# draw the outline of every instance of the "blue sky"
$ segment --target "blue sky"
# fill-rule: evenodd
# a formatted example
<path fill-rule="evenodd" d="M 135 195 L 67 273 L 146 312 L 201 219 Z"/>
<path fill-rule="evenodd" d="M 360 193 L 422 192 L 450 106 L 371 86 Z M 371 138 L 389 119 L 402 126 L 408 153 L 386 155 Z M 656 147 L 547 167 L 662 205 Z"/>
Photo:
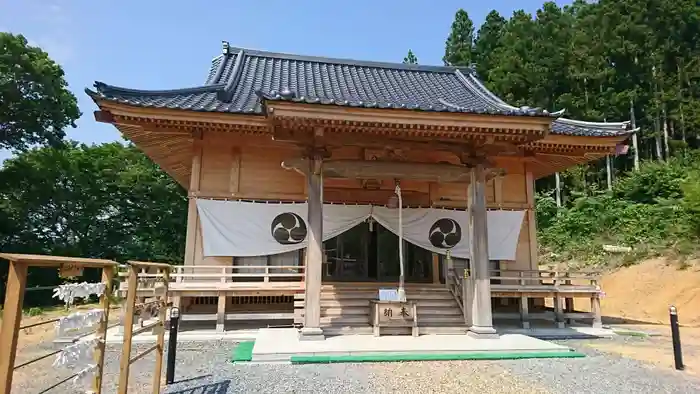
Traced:
<path fill-rule="evenodd" d="M 300 54 L 382 61 L 401 61 L 410 47 L 422 64 L 441 64 L 445 43 L 455 12 L 461 7 L 468 12 L 478 28 L 490 10 L 495 9 L 507 18 L 516 8 L 535 13 L 544 0 L 453 1 L 449 0 L 417 1 L 361 0 L 347 1 L 243 1 L 119 0 L 0 0 L 0 30 L 24 34 L 30 42 L 41 47 L 64 68 L 70 88 L 77 96 L 83 114 L 76 129 L 68 130 L 68 138 L 88 143 L 108 142 L 122 139 L 114 127 L 94 122 L 92 113 L 97 107 L 82 91 L 96 80 L 124 87 L 150 89 L 177 88 L 198 85 L 204 81 L 211 59 L 221 53 L 221 40 L 228 40 L 232 46 Z M 570 2 L 557 1 L 560 5 Z"/>

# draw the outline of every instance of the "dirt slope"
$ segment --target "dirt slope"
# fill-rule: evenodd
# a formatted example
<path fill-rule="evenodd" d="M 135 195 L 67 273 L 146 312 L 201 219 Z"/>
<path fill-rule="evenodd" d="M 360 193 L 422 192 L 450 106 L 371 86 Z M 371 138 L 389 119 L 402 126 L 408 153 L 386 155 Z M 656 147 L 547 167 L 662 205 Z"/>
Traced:
<path fill-rule="evenodd" d="M 679 264 L 661 259 L 654 259 L 645 261 L 633 266 L 625 267 L 604 276 L 601 286 L 606 294 L 601 303 L 603 315 L 610 318 L 621 318 L 643 322 L 668 324 L 668 307 L 672 304 L 678 308 L 680 321 L 682 325 L 700 326 L 700 264 L 696 261 L 684 270 L 679 270 Z"/>

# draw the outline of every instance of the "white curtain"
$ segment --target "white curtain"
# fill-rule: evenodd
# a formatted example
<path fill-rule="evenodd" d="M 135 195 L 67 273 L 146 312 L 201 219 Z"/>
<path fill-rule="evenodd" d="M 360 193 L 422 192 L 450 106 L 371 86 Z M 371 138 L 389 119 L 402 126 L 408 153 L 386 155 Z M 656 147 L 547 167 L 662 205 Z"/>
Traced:
<path fill-rule="evenodd" d="M 196 200 L 202 232 L 204 256 L 234 256 L 245 257 L 285 253 L 305 248 L 308 242 L 307 237 L 308 228 L 306 223 L 308 208 L 306 203 L 293 204 L 240 202 L 236 201 Z M 361 223 L 369 217 L 372 206 L 360 205 L 344 205 L 324 204 L 323 241 L 332 238 Z"/>
<path fill-rule="evenodd" d="M 403 218 L 403 235 L 406 241 L 435 253 L 444 255 L 449 249 L 453 257 L 467 259 L 471 258 L 470 254 L 469 213 L 464 211 L 430 208 L 404 208 L 402 212 Z M 524 216 L 524 211 L 487 211 L 487 218 L 489 260 L 515 260 L 518 240 Z M 384 207 L 374 207 L 372 217 L 383 226 L 398 235 L 398 210 Z"/>
<path fill-rule="evenodd" d="M 306 247 L 308 229 L 306 224 L 308 205 L 304 203 L 294 204 L 256 203 L 232 201 L 197 200 L 203 238 L 204 256 L 231 256 L 248 257 L 286 253 Z M 404 208 L 403 213 L 403 234 L 406 241 L 435 253 L 444 254 L 450 249 L 454 258 L 470 259 L 469 213 L 465 211 L 429 208 Z M 323 231 L 323 241 L 328 240 L 356 226 L 371 216 L 380 224 L 398 235 L 398 210 L 366 205 L 346 205 L 324 204 Z M 515 260 L 518 239 L 524 216 L 524 211 L 487 211 L 489 255 L 490 260 Z"/>
<path fill-rule="evenodd" d="M 402 208 L 403 236 L 406 241 L 435 253 L 444 254 L 449 248 L 453 257 L 469 258 L 469 242 L 468 231 L 469 219 L 468 212 L 464 211 L 427 208 Z M 398 209 L 391 209 L 384 207 L 374 207 L 372 215 L 377 222 L 398 236 Z"/>

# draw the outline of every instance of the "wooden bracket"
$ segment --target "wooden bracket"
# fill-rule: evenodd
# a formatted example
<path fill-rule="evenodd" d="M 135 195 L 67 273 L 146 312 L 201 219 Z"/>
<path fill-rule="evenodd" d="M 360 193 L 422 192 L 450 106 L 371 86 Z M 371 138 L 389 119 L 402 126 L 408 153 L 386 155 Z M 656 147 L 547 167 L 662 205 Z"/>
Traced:
<path fill-rule="evenodd" d="M 111 112 L 102 110 L 97 110 L 99 111 L 94 111 L 94 117 L 97 122 L 104 123 L 109 123 L 111 124 L 115 122 L 114 116 Z"/>

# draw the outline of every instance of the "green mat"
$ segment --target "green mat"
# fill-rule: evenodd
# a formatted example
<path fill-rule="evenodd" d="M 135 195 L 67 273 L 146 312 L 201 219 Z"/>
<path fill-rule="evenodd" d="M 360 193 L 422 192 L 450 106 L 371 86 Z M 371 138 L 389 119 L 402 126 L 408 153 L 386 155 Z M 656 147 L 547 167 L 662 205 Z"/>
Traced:
<path fill-rule="evenodd" d="M 571 351 L 562 351 L 558 352 L 520 352 L 498 353 L 494 352 L 486 353 L 469 353 L 447 354 L 382 354 L 350 356 L 291 356 L 291 364 L 332 363 L 351 363 L 374 362 L 424 361 L 470 360 L 497 360 L 520 359 L 549 358 L 580 358 L 586 356 L 582 353 Z"/>
<path fill-rule="evenodd" d="M 253 350 L 255 343 L 254 341 L 244 341 L 246 342 L 241 342 L 237 344 L 233 351 L 232 360 L 233 363 L 240 362 L 248 362 L 252 361 L 252 356 Z"/>

